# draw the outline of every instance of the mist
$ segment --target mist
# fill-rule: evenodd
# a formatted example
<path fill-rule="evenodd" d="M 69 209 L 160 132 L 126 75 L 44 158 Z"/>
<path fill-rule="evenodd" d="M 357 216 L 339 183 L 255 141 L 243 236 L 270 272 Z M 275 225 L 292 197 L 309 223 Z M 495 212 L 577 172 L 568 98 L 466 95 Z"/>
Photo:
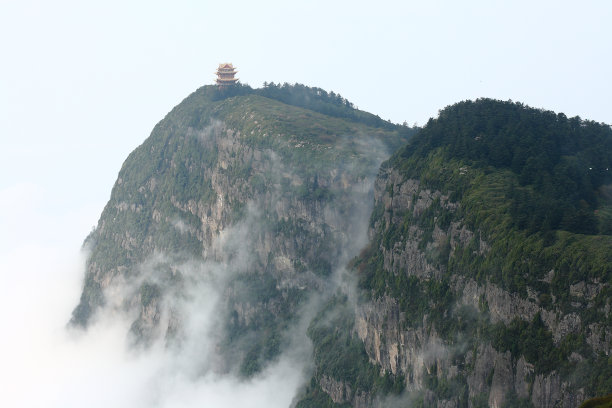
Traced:
<path fill-rule="evenodd" d="M 194 407 L 198 406 L 289 407 L 312 374 L 311 357 L 312 347 L 305 331 L 321 304 L 339 289 L 353 299 L 358 287 L 344 267 L 367 242 L 367 226 L 373 203 L 373 184 L 379 165 L 388 153 L 379 141 L 365 137 L 352 138 L 346 135 L 338 143 L 358 143 L 357 150 L 369 159 L 369 173 L 345 192 L 347 202 L 354 203 L 350 214 L 337 214 L 333 206 L 323 209 L 321 221 L 341 226 L 338 216 L 350 219 L 348 231 L 338 231 L 342 244 L 338 250 L 332 274 L 325 282 L 322 292 L 313 294 L 301 307 L 295 320 L 283 335 L 287 340 L 279 356 L 265 366 L 259 374 L 247 380 L 221 365 L 216 350 L 223 331 L 227 305 L 221 299 L 232 277 L 247 270 L 255 255 L 248 241 L 262 233 L 262 203 L 249 202 L 245 218 L 223 231 L 210 248 L 212 260 L 177 259 L 176 254 L 156 253 L 138 266 L 138 273 L 131 279 L 117 278 L 105 292 L 106 306 L 97 312 L 86 330 L 71 328 L 67 323 L 82 290 L 87 248 L 79 249 L 102 206 L 90 206 L 75 212 L 72 208 L 48 207 L 48 193 L 33 185 L 12 187 L 2 191 L 1 221 L 4 227 L 0 260 L 0 313 L 6 335 L 0 337 L 3 366 L 2 381 L 7 387 L 0 397 L 2 406 L 39 407 Z M 143 282 L 163 283 L 160 265 L 171 265 L 173 272 L 181 275 L 182 285 L 168 288 L 161 300 L 160 331 L 153 336 L 153 342 L 144 346 L 134 345 L 131 332 L 138 310 L 125 299 L 133 299 Z M 292 169 L 286 167 L 269 151 L 275 178 Z M 183 219 L 175 218 L 170 222 L 182 234 L 193 234 L 192 228 Z M 180 331 L 170 340 L 166 331 L 173 319 L 179 321 Z M 357 163 L 347 161 L 338 170 L 350 174 Z"/>
<path fill-rule="evenodd" d="M 255 378 L 245 381 L 230 375 L 220 375 L 206 369 L 214 355 L 210 350 L 216 322 L 215 318 L 222 265 L 217 263 L 200 264 L 186 263 L 180 266 L 185 273 L 193 278 L 198 272 L 202 277 L 192 283 L 190 291 L 173 305 L 191 318 L 185 322 L 185 339 L 180 347 L 169 347 L 159 340 L 147 348 L 131 347 L 129 341 L 130 315 L 124 312 L 113 297 L 131 288 L 129 284 L 108 293 L 109 307 L 104 308 L 86 331 L 71 329 L 66 325 L 71 312 L 79 300 L 87 253 L 78 249 L 97 208 L 70 214 L 49 210 L 44 201 L 46 194 L 36 186 L 28 185 L 0 191 L 2 205 L 3 245 L 0 251 L 0 318 L 3 323 L 3 334 L 0 338 L 0 353 L 3 363 L 0 380 L 3 384 L 0 405 L 26 407 L 199 407 L 203 406 L 288 407 L 303 379 L 303 373 L 290 355 L 282 357 Z"/>
<path fill-rule="evenodd" d="M 230 375 L 218 375 L 211 371 L 201 371 L 214 356 L 206 351 L 211 344 L 207 342 L 213 329 L 216 296 L 211 285 L 202 284 L 198 286 L 199 297 L 182 304 L 189 310 L 192 321 L 188 324 L 186 340 L 180 349 L 164 346 L 160 341 L 145 349 L 131 348 L 126 336 L 131 323 L 125 314 L 111 308 L 105 308 L 86 332 L 67 328 L 66 321 L 79 295 L 80 279 L 84 266 L 85 254 L 70 253 L 60 254 L 37 247 L 37 256 L 28 258 L 18 253 L 13 259 L 3 260 L 2 271 L 11 270 L 18 262 L 21 275 L 17 278 L 9 274 L 3 274 L 1 295 L 3 299 L 2 317 L 7 335 L 2 336 L 3 384 L 8 385 L 0 398 L 3 406 L 38 407 L 44 406 L 61 407 L 182 407 L 211 406 L 288 407 L 299 385 L 303 381 L 302 372 L 288 359 L 281 359 L 252 380 L 242 381 Z M 44 267 L 49 273 L 42 275 L 37 272 Z M 202 331 L 205 336 L 195 336 Z M 200 347 L 194 346 L 197 339 Z"/>

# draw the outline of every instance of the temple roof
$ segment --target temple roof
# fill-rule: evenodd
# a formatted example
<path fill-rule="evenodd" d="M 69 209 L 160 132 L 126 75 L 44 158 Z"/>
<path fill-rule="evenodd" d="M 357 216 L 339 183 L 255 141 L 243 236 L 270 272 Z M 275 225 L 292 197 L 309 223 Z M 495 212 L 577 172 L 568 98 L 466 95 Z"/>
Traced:
<path fill-rule="evenodd" d="M 233 64 L 229 63 L 220 63 L 216 73 L 217 77 L 216 83 L 220 85 L 227 85 L 236 83 L 238 80 L 238 78 L 234 78 L 234 76 L 237 72 Z"/>

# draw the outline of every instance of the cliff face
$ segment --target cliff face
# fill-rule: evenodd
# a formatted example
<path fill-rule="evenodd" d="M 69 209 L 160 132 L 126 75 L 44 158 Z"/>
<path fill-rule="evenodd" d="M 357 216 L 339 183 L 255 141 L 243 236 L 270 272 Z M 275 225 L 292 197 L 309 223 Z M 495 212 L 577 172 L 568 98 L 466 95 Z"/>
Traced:
<path fill-rule="evenodd" d="M 158 124 L 150 136 L 125 162 L 98 225 L 85 242 L 90 250 L 83 294 L 71 322 L 85 327 L 102 307 L 117 308 L 133 318 L 131 333 L 135 343 L 147 344 L 164 337 L 167 342 L 182 341 L 184 325 L 189 323 L 180 305 L 187 292 L 203 280 L 212 280 L 222 295 L 216 310 L 221 319 L 221 329 L 217 335 L 217 351 L 226 357 L 219 360 L 216 369 L 221 371 L 236 370 L 247 376 L 257 373 L 287 345 L 286 329 L 298 314 L 298 309 L 312 292 L 321 292 L 332 283 L 332 274 L 364 245 L 366 223 L 371 206 L 373 177 L 392 144 L 400 143 L 403 137 L 397 131 L 372 128 L 254 95 L 219 98 L 214 87 L 199 89 L 179 105 Z"/>
<path fill-rule="evenodd" d="M 610 328 L 596 324 L 584 325 L 578 311 L 564 311 L 557 307 L 543 307 L 539 299 L 542 294 L 536 289 L 528 287 L 528 297 L 523 297 L 486 280 L 480 282 L 460 274 L 449 275 L 446 267 L 435 262 L 429 254 L 443 251 L 442 246 L 448 245 L 450 250 L 447 256 L 452 258 L 456 249 L 476 240 L 475 251 L 485 256 L 491 245 L 483 240 L 481 230 L 471 231 L 460 220 L 443 227 L 434 221 L 432 240 L 424 247 L 420 244 L 425 230 L 414 225 L 389 249 L 381 247 L 384 270 L 394 275 L 404 274 L 426 284 L 430 281 L 448 279 L 448 290 L 453 298 L 444 312 L 444 318 L 449 320 L 467 318 L 458 314 L 458 310 L 472 315 L 467 323 L 478 327 L 465 328 L 458 324 L 451 336 L 439 333 L 437 325 L 431 323 L 433 315 L 427 309 L 418 317 L 420 321 L 410 321 L 400 304 L 402 300 L 390 295 L 381 296 L 357 308 L 355 329 L 357 336 L 364 342 L 368 357 L 384 371 L 405 376 L 407 390 L 431 390 L 432 378 L 452 384 L 464 394 L 448 393 L 438 388 L 433 389 L 438 406 L 459 406 L 461 397 L 467 396 L 472 406 L 483 400 L 490 406 L 499 407 L 509 402 L 509 398 L 527 401 L 537 407 L 576 406 L 585 399 L 585 384 L 562 375 L 557 368 L 543 372 L 521 354 L 492 346 L 495 340 L 482 333 L 496 324 L 510 325 L 515 320 L 530 322 L 539 315 L 543 323 L 543 330 L 550 332 L 555 347 L 560 347 L 570 336 L 583 336 L 590 348 L 586 357 L 572 351 L 563 363 L 577 364 L 592 356 L 610 355 Z M 370 231 L 371 236 L 388 234 L 390 226 L 401 222 L 407 213 L 411 214 L 417 226 L 421 216 L 438 200 L 442 208 L 457 213 L 460 204 L 450 202 L 447 195 L 421 187 L 419 180 L 405 179 L 395 169 L 386 169 L 377 179 L 375 193 L 376 206 L 384 207 L 384 212 Z M 581 281 L 571 286 L 575 288 L 591 287 L 590 298 L 594 299 L 607 284 Z M 584 299 L 584 293 L 576 293 L 577 297 Z M 609 317 L 609 308 L 605 307 L 604 314 Z"/>
<path fill-rule="evenodd" d="M 382 162 L 411 136 L 411 129 L 389 125 L 374 127 L 381 119 L 348 107 L 347 101 L 313 103 L 311 98 L 323 93 L 293 89 L 289 99 L 319 111 L 281 103 L 283 87 L 266 90 L 275 100 L 241 88 L 235 96 L 220 95 L 214 87 L 203 87 L 183 101 L 157 125 L 148 139 L 127 158 L 96 228 L 86 240 L 89 255 L 83 292 L 71 323 L 86 328 L 101 311 L 113 310 L 131 319 L 131 341 L 143 347 L 160 340 L 168 347 L 192 347 L 197 357 L 209 353 L 200 369 L 253 377 L 283 353 L 309 341 L 313 350 L 299 356 L 312 370 L 312 377 L 294 401 L 297 407 L 391 407 L 405 405 L 451 407 L 509 406 L 568 407 L 612 389 L 612 316 L 610 312 L 612 291 L 612 179 L 606 170 L 612 166 L 612 136 L 609 127 L 509 103 L 484 100 L 450 106 L 380 167 Z M 213 311 L 204 319 L 199 316 L 202 309 Z"/>
<path fill-rule="evenodd" d="M 380 398 L 387 393 L 374 388 L 369 396 L 374 405 L 391 406 L 396 402 L 442 407 L 507 406 L 570 407 L 579 405 L 586 397 L 605 394 L 610 389 L 612 324 L 610 312 L 612 244 L 607 225 L 610 201 L 605 192 L 611 180 L 605 170 L 609 156 L 597 175 L 591 176 L 598 154 L 587 153 L 570 138 L 563 140 L 562 133 L 591 128 L 577 137 L 589 150 L 587 139 L 609 152 L 612 140 L 609 128 L 591 123 L 573 125 L 564 117 L 511 104 L 484 100 L 456 105 L 442 112 L 438 121 L 431 121 L 413 141 L 383 165 L 375 184 L 375 203 L 369 229 L 370 243 L 351 264 L 366 294 L 366 301 L 356 305 L 351 335 L 362 342 L 368 358 L 385 378 L 400 379 L 405 387 L 402 397 Z M 337 401 L 341 392 L 355 387 L 355 383 L 320 365 L 318 383 Z M 568 194 L 565 205 L 556 201 L 554 189 L 569 181 L 583 196 L 574 208 Z M 522 166 L 548 160 L 551 168 L 541 169 L 539 176 Z M 577 156 L 579 165 L 570 176 L 558 172 Z M 538 186 L 538 177 L 557 180 L 555 187 Z M 518 147 L 507 144 L 507 137 L 519 139 Z M 522 148 L 527 146 L 535 156 L 531 160 Z M 547 136 L 559 144 L 554 150 L 548 143 Z M 562 218 L 552 218 L 555 211 L 564 211 Z M 550 221 L 543 223 L 539 216 L 526 221 L 538 213 Z M 521 122 L 522 115 L 530 115 L 529 122 Z M 530 136 L 521 141 L 520 131 Z"/>

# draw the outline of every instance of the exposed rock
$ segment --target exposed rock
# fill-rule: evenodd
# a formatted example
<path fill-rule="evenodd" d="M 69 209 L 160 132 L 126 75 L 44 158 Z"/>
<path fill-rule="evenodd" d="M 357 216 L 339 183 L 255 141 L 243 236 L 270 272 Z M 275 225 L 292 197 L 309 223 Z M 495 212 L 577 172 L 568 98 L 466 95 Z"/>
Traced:
<path fill-rule="evenodd" d="M 407 391 L 426 389 L 423 374 L 432 375 L 430 367 L 437 367 L 436 377 L 450 379 L 460 374 L 465 375 L 470 399 L 486 395 L 489 407 L 502 407 L 510 394 L 519 399 L 529 399 L 537 407 L 570 406 L 578 394 L 584 396 L 584 390 L 578 391 L 569 383 L 562 382 L 557 372 L 535 375 L 535 367 L 521 355 L 515 357 L 508 351 L 496 351 L 490 343 L 481 343 L 472 351 L 463 352 L 459 346 L 450 344 L 441 338 L 427 321 L 427 315 L 423 316 L 423 324 L 414 326 L 407 324 L 400 310 L 398 300 L 385 295 L 361 306 L 357 310 L 355 328 L 358 337 L 363 341 L 370 360 L 384 371 L 405 375 Z M 570 334 L 580 333 L 583 329 L 581 316 L 575 312 L 560 313 L 558 309 L 545 308 L 540 303 L 540 293 L 534 287 L 527 287 L 527 297 L 512 293 L 491 282 L 478 283 L 474 279 L 457 274 L 451 277 L 452 289 L 457 295 L 455 308 L 468 307 L 485 315 L 491 324 L 502 323 L 509 326 L 516 319 L 531 322 L 538 313 L 552 334 L 554 343 L 559 344 Z M 454 211 L 459 207 L 439 192 L 421 188 L 419 181 L 402 178 L 394 169 L 383 170 L 375 184 L 375 205 L 383 205 L 384 211 L 369 231 L 370 238 L 383 233 L 395 223 L 402 223 L 407 211 L 417 218 L 437 199 L 447 208 Z M 385 271 L 395 275 L 404 274 L 426 281 L 440 277 L 444 270 L 430 262 L 420 243 L 423 232 L 414 221 L 394 243 L 390 249 L 381 246 Z M 444 231 L 436 224 L 432 231 L 433 240 L 425 250 L 435 248 L 437 242 L 449 238 L 452 250 L 459 246 L 465 246 L 481 233 L 467 230 L 463 223 L 455 221 Z M 587 343 L 597 352 L 610 353 L 610 334 L 597 325 L 591 324 L 588 329 Z M 592 299 L 602 290 L 603 285 L 583 283 L 571 286 L 571 295 L 579 298 Z M 482 255 L 490 251 L 490 244 L 479 238 L 477 254 Z M 454 406 L 453 400 L 439 399 L 436 406 Z M 552 269 L 542 281 L 551 283 L 555 273 Z M 571 355 L 570 361 L 581 361 L 581 355 Z M 463 359 L 458 366 L 453 362 L 453 358 Z"/>
<path fill-rule="evenodd" d="M 342 404 L 342 403 L 351 402 L 353 398 L 353 394 L 350 386 L 340 381 L 334 379 L 327 376 L 323 375 L 319 382 L 321 389 L 327 393 L 335 403 Z"/>
<path fill-rule="evenodd" d="M 521 356 L 516 363 L 516 368 L 515 372 L 514 389 L 516 393 L 519 398 L 529 398 L 530 388 L 530 379 L 534 371 L 533 365 L 526 362 L 524 356 Z"/>
<path fill-rule="evenodd" d="M 569 313 L 571 314 L 564 315 L 556 326 L 556 330 L 553 331 L 553 337 L 554 341 L 558 344 L 561 340 L 569 334 L 579 332 L 582 328 L 581 318 L 578 314 L 574 313 Z"/>
<path fill-rule="evenodd" d="M 533 384 L 531 402 L 537 407 L 550 408 L 556 406 L 561 398 L 561 383 L 558 375 L 555 371 L 547 375 L 540 374 L 536 375 Z"/>
<path fill-rule="evenodd" d="M 494 365 L 498 355 L 498 352 L 493 349 L 489 343 L 485 345 L 479 345 L 473 356 L 473 368 L 467 379 L 469 390 L 469 396 L 472 398 L 479 395 L 479 394 L 488 393 L 494 371 Z"/>
<path fill-rule="evenodd" d="M 438 400 L 437 404 L 437 408 L 457 408 L 458 406 L 458 398 L 451 398 L 453 399 Z"/>
<path fill-rule="evenodd" d="M 612 345 L 612 333 L 609 329 L 605 329 L 599 324 L 595 323 L 591 323 L 588 327 L 588 335 L 586 341 L 592 348 L 595 353 L 603 353 L 608 356 L 610 353 Z"/>
<path fill-rule="evenodd" d="M 478 404 L 501 407 L 517 398 L 543 408 L 576 406 L 588 395 L 568 375 L 540 367 L 532 350 L 520 352 L 501 335 L 525 336 L 511 332 L 540 316 L 545 328 L 538 326 L 537 340 L 565 348 L 583 333 L 590 350 L 564 351 L 567 365 L 579 365 L 599 354 L 611 355 L 612 332 L 605 322 L 593 322 L 585 307 L 609 318 L 610 300 L 601 298 L 610 283 L 590 277 L 568 286 L 569 296 L 558 292 L 559 280 L 577 271 L 589 277 L 580 264 L 540 271 L 525 258 L 512 265 L 457 263 L 458 256 L 479 262 L 498 249 L 495 234 L 486 235 L 488 226 L 467 216 L 460 203 L 450 200 L 457 195 L 436 190 L 427 171 L 421 182 L 392 167 L 384 167 L 374 181 L 375 172 L 387 152 L 370 141 L 367 127 L 342 119 L 297 136 L 299 128 L 280 126 L 311 116 L 312 112 L 289 112 L 279 105 L 266 114 L 239 103 L 239 98 L 216 102 L 210 100 L 181 104 L 157 125 L 151 137 L 126 160 L 98 225 L 87 241 L 93 252 L 87 264 L 86 285 L 72 321 L 84 326 L 92 314 L 106 303 L 133 318 L 132 332 L 145 343 L 161 338 L 180 343 L 182 325 L 190 318 L 168 300 L 191 284 L 181 265 L 192 259 L 223 269 L 219 287 L 221 303 L 217 311 L 230 323 L 218 329 L 212 365 L 220 372 L 240 371 L 243 357 L 275 343 L 311 293 L 331 293 L 339 287 L 334 274 L 364 247 L 364 231 L 375 245 L 366 249 L 376 253 L 376 287 L 369 302 L 354 304 L 354 333 L 361 341 L 374 371 L 394 380 L 403 378 L 406 391 L 418 394 L 424 405 L 446 408 Z M 328 373 L 315 372 L 320 387 L 336 403 L 361 408 L 372 407 L 375 396 Z M 440 174 L 450 172 L 466 183 L 478 182 L 478 169 L 467 160 L 451 168 L 443 164 Z M 434 288 L 412 305 L 401 290 L 425 294 L 424 288 Z M 531 272 L 537 277 L 525 284 L 513 275 L 515 266 L 527 278 Z M 383 141 L 392 134 L 380 127 L 372 130 Z M 366 222 L 371 211 L 372 191 L 376 210 L 368 230 Z M 116 302 L 109 295 L 118 287 L 125 288 Z M 497 197 L 502 197 L 507 186 L 495 186 Z M 161 289 L 142 290 L 151 281 Z M 352 135 L 345 142 L 337 129 Z M 477 134 L 469 140 L 482 140 L 488 136 Z M 268 350 L 267 362 L 279 351 Z M 256 355 L 252 360 L 265 365 Z"/>
<path fill-rule="evenodd" d="M 603 288 L 605 284 L 599 283 L 587 283 L 583 281 L 575 284 L 570 285 L 570 294 L 575 297 L 582 298 L 589 300 L 593 300 L 599 293 Z"/>
<path fill-rule="evenodd" d="M 508 392 L 512 390 L 514 379 L 513 370 L 510 352 L 506 352 L 497 354 L 493 366 L 493 374 L 489 397 L 489 406 L 496 408 L 503 406 L 503 403 Z"/>

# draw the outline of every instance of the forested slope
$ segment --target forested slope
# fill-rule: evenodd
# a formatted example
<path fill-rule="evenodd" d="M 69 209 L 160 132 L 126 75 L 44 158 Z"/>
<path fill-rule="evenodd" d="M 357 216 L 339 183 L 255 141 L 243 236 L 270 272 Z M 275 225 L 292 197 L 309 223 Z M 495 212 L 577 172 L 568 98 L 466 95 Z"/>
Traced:
<path fill-rule="evenodd" d="M 414 404 L 445 406 L 578 406 L 586 396 L 604 395 L 612 390 L 612 316 L 610 312 L 612 267 L 611 201 L 612 131 L 609 126 L 536 109 L 516 103 L 483 99 L 459 103 L 441 111 L 438 119 L 432 119 L 412 141 L 382 166 L 375 188 L 375 205 L 370 222 L 370 243 L 351 264 L 366 298 L 356 309 L 354 320 L 346 318 L 351 340 L 360 339 L 364 345 L 352 360 L 359 361 L 363 352 L 377 365 L 388 384 L 404 383 L 404 396 Z M 403 387 L 366 387 L 336 368 L 320 362 L 311 391 L 313 396 L 322 388 L 337 403 L 360 405 L 360 389 L 372 399 Z M 344 350 L 348 341 L 335 328 L 323 338 L 313 327 L 311 334 L 317 348 Z"/>

